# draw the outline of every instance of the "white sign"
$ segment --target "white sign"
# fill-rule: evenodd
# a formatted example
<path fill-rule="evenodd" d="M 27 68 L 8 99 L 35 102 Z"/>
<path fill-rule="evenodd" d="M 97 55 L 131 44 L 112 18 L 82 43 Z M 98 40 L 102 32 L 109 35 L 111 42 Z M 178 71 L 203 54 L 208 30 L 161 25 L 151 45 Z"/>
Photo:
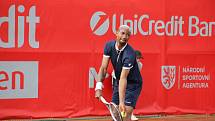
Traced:
<path fill-rule="evenodd" d="M 26 98 L 38 98 L 38 61 L 0 61 L 0 99 L 7 99 Z"/>

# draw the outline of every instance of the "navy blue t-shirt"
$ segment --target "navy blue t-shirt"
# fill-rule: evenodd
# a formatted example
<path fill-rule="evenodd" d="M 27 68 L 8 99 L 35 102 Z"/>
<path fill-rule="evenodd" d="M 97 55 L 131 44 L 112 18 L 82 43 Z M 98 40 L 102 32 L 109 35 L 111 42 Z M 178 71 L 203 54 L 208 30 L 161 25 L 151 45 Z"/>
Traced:
<path fill-rule="evenodd" d="M 115 72 L 116 79 L 119 80 L 121 74 L 122 68 L 126 69 L 130 69 L 130 71 L 127 78 L 128 84 L 140 84 L 142 83 L 142 79 L 138 66 L 136 59 L 136 57 L 134 49 L 128 44 L 127 44 L 120 50 L 115 46 L 116 42 L 117 41 L 113 40 L 106 43 L 104 50 L 104 56 L 106 57 L 110 57 L 111 61 L 112 64 Z"/>

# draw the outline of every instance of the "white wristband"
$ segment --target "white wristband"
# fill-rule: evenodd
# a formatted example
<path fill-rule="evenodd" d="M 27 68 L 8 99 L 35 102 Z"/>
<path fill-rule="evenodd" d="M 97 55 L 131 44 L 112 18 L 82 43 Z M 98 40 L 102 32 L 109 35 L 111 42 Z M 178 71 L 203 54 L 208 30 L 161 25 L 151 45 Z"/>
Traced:
<path fill-rule="evenodd" d="M 103 83 L 101 82 L 97 82 L 96 85 L 95 91 L 98 90 L 102 90 L 103 86 Z"/>

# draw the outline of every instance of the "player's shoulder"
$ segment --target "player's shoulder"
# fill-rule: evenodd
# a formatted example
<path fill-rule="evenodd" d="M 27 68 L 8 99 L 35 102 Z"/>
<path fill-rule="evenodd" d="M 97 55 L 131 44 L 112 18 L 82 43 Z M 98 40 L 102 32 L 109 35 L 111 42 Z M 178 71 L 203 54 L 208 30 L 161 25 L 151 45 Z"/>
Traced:
<path fill-rule="evenodd" d="M 110 40 L 105 43 L 109 45 L 114 45 L 115 44 L 115 40 Z"/>
<path fill-rule="evenodd" d="M 111 40 L 107 41 L 105 45 L 107 46 L 105 47 L 114 47 L 115 45 L 115 40 Z"/>
<path fill-rule="evenodd" d="M 129 43 L 125 49 L 126 54 L 128 54 L 130 56 L 135 56 L 135 51 L 132 47 L 131 45 L 130 47 Z"/>

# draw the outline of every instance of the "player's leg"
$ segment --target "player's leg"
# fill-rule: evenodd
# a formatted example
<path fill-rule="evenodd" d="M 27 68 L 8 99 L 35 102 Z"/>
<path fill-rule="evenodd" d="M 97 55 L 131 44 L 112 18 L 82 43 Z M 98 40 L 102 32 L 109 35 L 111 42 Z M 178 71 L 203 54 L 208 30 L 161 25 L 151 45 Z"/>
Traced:
<path fill-rule="evenodd" d="M 131 116 L 133 111 L 133 107 L 131 106 L 125 106 L 126 108 L 126 114 L 125 121 L 131 121 Z"/>
<path fill-rule="evenodd" d="M 128 83 L 126 90 L 125 98 L 126 112 L 127 114 L 126 121 L 130 121 L 131 120 L 131 116 L 133 111 L 134 108 L 135 110 L 136 103 L 140 94 L 140 93 L 142 89 L 142 85 L 136 84 L 131 84 L 129 85 Z"/>
<path fill-rule="evenodd" d="M 112 94 L 112 102 L 116 104 L 117 105 L 119 105 L 119 96 L 118 85 L 117 81 L 119 80 L 113 78 L 113 82 L 112 89 L 113 89 Z"/>

